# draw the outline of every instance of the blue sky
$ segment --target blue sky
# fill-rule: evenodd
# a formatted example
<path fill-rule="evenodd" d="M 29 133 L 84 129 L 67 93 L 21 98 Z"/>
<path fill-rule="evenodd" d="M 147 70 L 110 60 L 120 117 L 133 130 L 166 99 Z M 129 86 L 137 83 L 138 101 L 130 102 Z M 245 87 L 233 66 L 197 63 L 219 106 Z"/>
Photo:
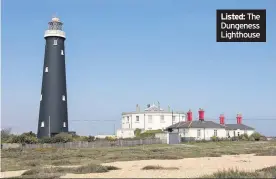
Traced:
<path fill-rule="evenodd" d="M 37 121 L 38 117 L 45 41 L 43 37 L 48 22 L 55 13 L 64 23 L 64 29 L 67 35 L 66 44 L 66 53 L 69 123 L 69 128 L 83 135 L 94 134 L 113 133 L 113 123 L 104 120 L 116 120 L 116 128 L 120 127 L 121 112 L 134 111 L 136 104 L 145 105 L 159 100 L 164 109 L 169 105 L 175 110 L 184 110 L 193 109 L 195 116 L 199 107 L 205 108 L 207 118 L 218 121 L 219 114 L 223 112 L 226 117 L 226 122 L 233 123 L 237 112 L 242 112 L 245 119 L 244 123 L 267 135 L 276 135 L 275 127 L 276 123 L 276 67 L 276 37 L 275 33 L 276 1 L 270 0 L 218 1 L 150 0 L 117 1 L 89 0 L 70 1 L 64 0 L 49 0 L 45 1 L 29 0 L 2 0 L 2 127 L 12 127 L 13 132 L 20 133 L 26 131 L 37 131 Z M 267 43 L 216 43 L 216 9 L 267 9 Z M 102 122 L 88 122 L 84 120 L 99 120 Z"/>

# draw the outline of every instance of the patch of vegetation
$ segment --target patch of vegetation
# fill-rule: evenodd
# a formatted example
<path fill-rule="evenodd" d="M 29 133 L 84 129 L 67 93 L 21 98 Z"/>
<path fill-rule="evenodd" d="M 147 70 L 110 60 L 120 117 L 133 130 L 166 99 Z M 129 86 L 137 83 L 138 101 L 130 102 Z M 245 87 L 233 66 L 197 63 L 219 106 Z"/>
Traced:
<path fill-rule="evenodd" d="M 53 160 L 51 164 L 55 166 L 61 166 L 72 165 L 73 163 L 69 160 L 54 160 L 54 162 Z"/>
<path fill-rule="evenodd" d="M 231 169 L 229 170 L 225 170 L 219 171 L 215 173 L 210 176 L 205 176 L 202 178 L 258 178 L 258 174 L 254 172 L 250 172 L 240 171 L 236 169 L 234 170 L 235 169 Z"/>
<path fill-rule="evenodd" d="M 20 135 L 6 134 L 8 133 L 4 134 L 4 138 L 3 139 L 1 135 L 1 143 L 14 143 L 29 144 L 33 144 L 38 143 L 38 139 L 37 138 L 35 133 L 34 135 L 34 133 L 30 131 L 31 132 L 24 133 Z M 4 131 L 3 133 L 5 133 Z M 2 131 L 1 132 L 2 134 Z"/>
<path fill-rule="evenodd" d="M 142 132 L 141 129 L 136 129 L 134 132 L 136 138 L 153 138 L 156 136 L 154 135 L 158 133 L 162 133 L 164 132 L 160 129 L 156 130 L 149 130 Z"/>
<path fill-rule="evenodd" d="M 256 154 L 256 156 L 276 156 L 276 149 L 270 149 L 272 150 L 268 150 L 262 151 Z"/>
<path fill-rule="evenodd" d="M 120 168 L 113 166 L 105 166 L 109 171 L 112 170 L 120 170 Z"/>
<path fill-rule="evenodd" d="M 205 176 L 201 178 L 272 178 L 276 177 L 276 166 L 271 166 L 273 167 L 269 167 L 259 170 L 254 171 L 256 172 L 252 172 L 240 171 L 236 169 L 225 170 L 216 172 L 213 174 L 209 176 Z"/>
<path fill-rule="evenodd" d="M 89 165 L 79 167 L 70 172 L 71 173 L 81 174 L 88 173 L 102 173 L 107 172 L 109 171 L 107 167 L 101 165 L 93 164 L 87 164 Z"/>
<path fill-rule="evenodd" d="M 142 131 L 141 129 L 136 128 L 134 132 L 135 137 L 139 137 Z"/>
<path fill-rule="evenodd" d="M 107 136 L 106 135 L 105 140 L 112 142 L 112 141 L 116 141 L 118 139 L 114 136 L 115 137 L 111 136 Z"/>
<path fill-rule="evenodd" d="M 25 177 L 23 176 L 30 178 L 45 177 L 50 176 L 50 178 L 54 177 L 59 177 L 66 174 L 67 173 L 81 174 L 94 173 L 102 173 L 107 172 L 111 170 L 118 170 L 120 169 L 114 166 L 105 166 L 94 164 L 89 164 L 84 166 L 78 167 L 60 167 L 42 168 L 41 167 L 37 168 L 31 169 L 23 173 L 22 176 Z"/>
<path fill-rule="evenodd" d="M 118 161 L 146 160 L 155 159 L 164 159 L 168 160 L 173 159 L 194 158 L 203 157 L 218 157 L 222 155 L 251 154 L 256 154 L 260 156 L 275 156 L 276 150 L 276 141 L 257 142 L 245 141 L 239 141 L 235 142 L 229 141 L 220 141 L 216 142 L 189 143 L 190 147 L 183 145 L 169 145 L 165 144 L 149 145 L 144 145 L 131 147 L 99 148 L 64 149 L 54 148 L 19 149 L 1 150 L 1 171 L 7 171 L 37 168 L 37 163 L 39 166 L 52 165 L 79 165 L 91 163 L 91 159 L 96 164 Z"/>
<path fill-rule="evenodd" d="M 163 167 L 159 165 L 150 165 L 143 167 L 142 170 L 177 170 L 180 168 L 174 167 Z"/>
<path fill-rule="evenodd" d="M 260 134 L 256 132 L 252 134 L 251 137 L 252 137 L 257 141 L 259 141 L 261 137 L 261 134 Z"/>

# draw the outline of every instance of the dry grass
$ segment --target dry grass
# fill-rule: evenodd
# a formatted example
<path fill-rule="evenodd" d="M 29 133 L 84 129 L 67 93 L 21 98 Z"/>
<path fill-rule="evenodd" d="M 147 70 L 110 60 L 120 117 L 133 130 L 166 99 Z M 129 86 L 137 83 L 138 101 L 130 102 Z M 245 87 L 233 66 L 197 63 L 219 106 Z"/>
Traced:
<path fill-rule="evenodd" d="M 47 165 L 53 165 L 57 166 L 64 165 L 83 165 L 92 163 L 99 164 L 108 162 L 137 160 L 160 159 L 167 159 L 165 160 L 177 159 L 203 157 L 218 157 L 222 155 L 248 154 L 255 153 L 258 155 L 267 155 L 269 156 L 276 155 L 276 142 L 244 142 L 246 141 L 238 142 L 225 141 L 223 142 L 191 143 L 188 145 L 148 145 L 132 147 L 101 148 L 95 149 L 68 149 L 46 148 L 39 149 L 17 150 L 2 150 L 2 158 L 1 162 L 2 164 L 1 171 L 7 171 L 36 168 Z"/>
<path fill-rule="evenodd" d="M 143 167 L 142 170 L 179 170 L 179 168 L 175 167 L 163 167 L 159 165 L 150 165 Z"/>
<path fill-rule="evenodd" d="M 210 176 L 205 176 L 201 178 L 275 178 L 276 176 L 276 166 L 272 166 L 272 167 L 265 168 L 260 170 L 256 170 L 255 172 L 250 172 L 240 171 L 236 169 L 227 170 L 217 172 Z"/>

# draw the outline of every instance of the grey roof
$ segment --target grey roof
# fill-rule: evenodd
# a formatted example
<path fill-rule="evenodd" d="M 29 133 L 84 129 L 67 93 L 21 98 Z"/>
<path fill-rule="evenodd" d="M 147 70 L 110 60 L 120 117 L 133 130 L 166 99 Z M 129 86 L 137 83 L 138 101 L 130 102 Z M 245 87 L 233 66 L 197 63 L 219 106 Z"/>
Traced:
<path fill-rule="evenodd" d="M 225 123 L 226 129 L 233 130 L 238 130 L 236 129 L 245 130 L 254 130 L 254 128 L 247 126 L 243 124 L 226 124 Z"/>
<path fill-rule="evenodd" d="M 186 121 L 182 121 L 178 123 L 172 125 L 166 128 L 225 128 L 225 126 L 219 124 L 212 121 L 202 121 L 196 120 L 198 121 L 192 121 L 190 122 Z"/>
<path fill-rule="evenodd" d="M 229 130 L 238 130 L 236 129 L 243 130 L 255 130 L 254 128 L 247 126 L 243 124 L 228 124 L 222 125 L 212 121 L 202 121 L 196 120 L 198 121 L 192 121 L 190 122 L 186 121 L 182 121 L 178 123 L 172 125 L 168 127 L 167 126 L 167 130 L 169 128 L 225 128 Z"/>

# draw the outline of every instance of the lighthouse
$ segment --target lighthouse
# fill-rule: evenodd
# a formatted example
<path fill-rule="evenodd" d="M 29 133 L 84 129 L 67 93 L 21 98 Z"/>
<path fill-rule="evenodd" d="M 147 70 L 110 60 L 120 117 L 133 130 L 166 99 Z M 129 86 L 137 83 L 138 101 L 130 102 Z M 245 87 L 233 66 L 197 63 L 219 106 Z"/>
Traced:
<path fill-rule="evenodd" d="M 65 33 L 63 30 L 63 24 L 58 17 L 54 17 L 48 24 L 48 28 L 45 32 L 44 37 L 46 41 L 44 59 L 42 83 L 40 102 L 39 116 L 37 137 L 40 138 L 47 137 L 51 137 L 59 133 L 64 132 L 68 132 L 68 122 L 67 99 L 66 78 L 65 55 Z"/>

